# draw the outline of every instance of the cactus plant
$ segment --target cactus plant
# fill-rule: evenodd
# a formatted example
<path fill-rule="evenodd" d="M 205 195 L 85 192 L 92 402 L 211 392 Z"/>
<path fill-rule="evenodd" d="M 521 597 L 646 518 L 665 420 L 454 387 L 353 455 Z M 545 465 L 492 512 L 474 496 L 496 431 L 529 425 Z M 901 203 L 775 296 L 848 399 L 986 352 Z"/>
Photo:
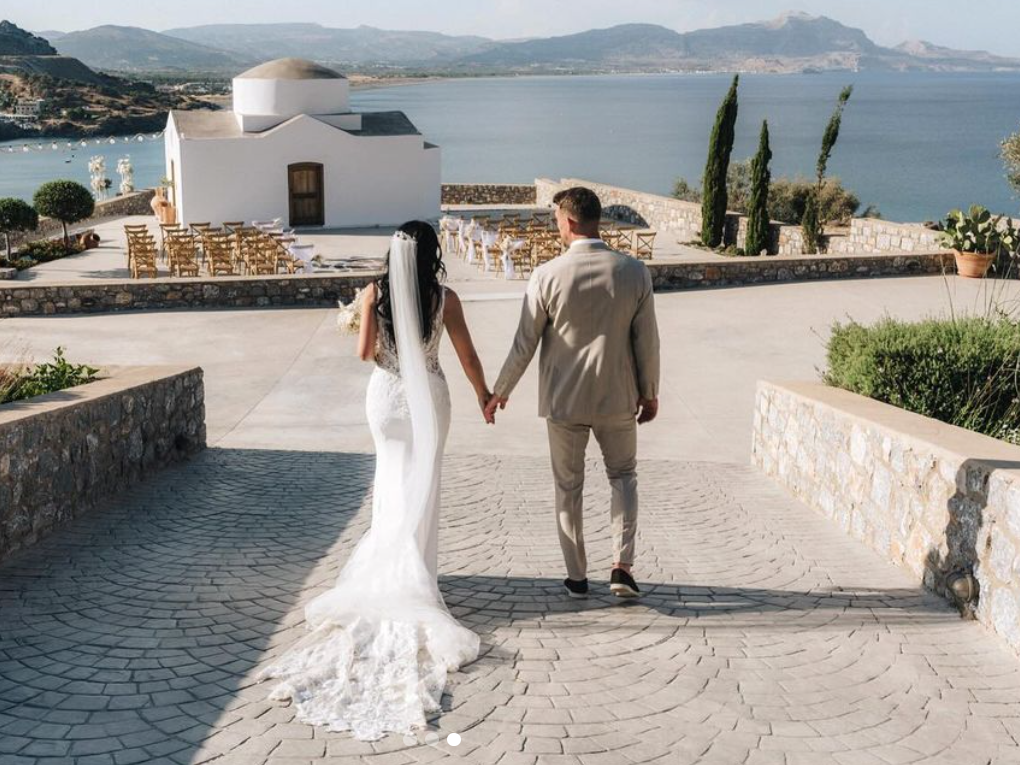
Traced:
<path fill-rule="evenodd" d="M 1020 248 L 1020 232 L 1005 215 L 993 216 L 989 210 L 979 205 L 972 205 L 967 212 L 957 209 L 950 211 L 939 235 L 941 243 L 946 247 L 956 251 L 959 266 L 961 259 L 982 262 L 984 272 L 994 262 L 1003 276 L 1010 270 Z"/>

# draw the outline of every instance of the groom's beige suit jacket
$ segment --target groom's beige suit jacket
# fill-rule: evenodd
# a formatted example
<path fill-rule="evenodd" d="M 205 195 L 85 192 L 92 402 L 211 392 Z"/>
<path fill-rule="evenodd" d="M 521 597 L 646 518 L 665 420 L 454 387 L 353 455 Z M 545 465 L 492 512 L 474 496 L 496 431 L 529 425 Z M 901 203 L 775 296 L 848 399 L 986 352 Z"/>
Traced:
<path fill-rule="evenodd" d="M 541 343 L 540 364 L 539 415 L 557 421 L 588 424 L 613 420 L 637 412 L 638 398 L 653 399 L 658 395 L 660 369 L 659 346 L 651 276 L 647 267 L 639 260 L 613 250 L 600 240 L 584 240 L 574 243 L 565 254 L 535 269 L 529 283 L 515 340 L 494 388 L 495 394 L 508 399 Z"/>

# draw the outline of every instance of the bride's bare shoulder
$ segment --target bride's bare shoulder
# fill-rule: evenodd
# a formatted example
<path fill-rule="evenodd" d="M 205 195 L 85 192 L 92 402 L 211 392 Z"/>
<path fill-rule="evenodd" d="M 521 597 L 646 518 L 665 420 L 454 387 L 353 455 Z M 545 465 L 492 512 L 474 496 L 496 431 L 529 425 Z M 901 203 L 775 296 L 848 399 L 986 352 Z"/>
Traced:
<path fill-rule="evenodd" d="M 444 287 L 444 317 L 449 316 L 451 310 L 457 311 L 461 311 L 461 305 L 460 298 L 454 290 L 448 287 Z"/>

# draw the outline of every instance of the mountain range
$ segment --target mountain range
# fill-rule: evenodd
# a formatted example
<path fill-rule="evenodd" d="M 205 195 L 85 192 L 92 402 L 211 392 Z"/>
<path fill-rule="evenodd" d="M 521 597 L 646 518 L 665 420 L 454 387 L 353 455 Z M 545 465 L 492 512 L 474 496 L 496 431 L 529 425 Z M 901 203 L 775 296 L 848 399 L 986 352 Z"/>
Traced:
<path fill-rule="evenodd" d="M 656 71 L 771 71 L 784 72 L 834 70 L 1020 71 L 1020 60 L 980 51 L 953 50 L 922 41 L 909 41 L 895 47 L 878 46 L 862 31 L 826 17 L 790 11 L 773 20 L 680 33 L 654 24 L 628 24 L 563 36 L 510 41 L 427 32 L 385 30 L 366 26 L 349 29 L 331 28 L 312 23 L 262 24 L 219 24 L 171 29 L 160 33 L 134 27 L 102 26 L 70 33 L 54 32 L 41 33 L 63 55 L 76 57 L 95 68 L 125 71 L 217 71 L 228 73 L 260 61 L 294 55 L 341 67 L 390 67 L 397 70 L 455 74 Z"/>

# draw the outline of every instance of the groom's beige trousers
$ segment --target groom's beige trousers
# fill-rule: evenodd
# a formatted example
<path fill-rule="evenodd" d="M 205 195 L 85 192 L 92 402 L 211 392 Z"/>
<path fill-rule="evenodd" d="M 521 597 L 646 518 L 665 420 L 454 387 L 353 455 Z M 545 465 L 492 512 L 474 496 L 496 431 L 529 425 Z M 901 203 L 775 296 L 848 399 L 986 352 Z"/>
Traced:
<path fill-rule="evenodd" d="M 590 435 L 593 431 L 601 450 L 612 492 L 610 509 L 615 563 L 633 564 L 638 510 L 636 463 L 636 421 L 632 414 L 590 425 L 570 423 L 548 418 L 547 423 L 554 480 L 560 544 L 564 555 L 568 577 L 573 580 L 586 579 L 587 564 L 583 533 L 583 494 L 585 467 L 585 454 Z"/>

